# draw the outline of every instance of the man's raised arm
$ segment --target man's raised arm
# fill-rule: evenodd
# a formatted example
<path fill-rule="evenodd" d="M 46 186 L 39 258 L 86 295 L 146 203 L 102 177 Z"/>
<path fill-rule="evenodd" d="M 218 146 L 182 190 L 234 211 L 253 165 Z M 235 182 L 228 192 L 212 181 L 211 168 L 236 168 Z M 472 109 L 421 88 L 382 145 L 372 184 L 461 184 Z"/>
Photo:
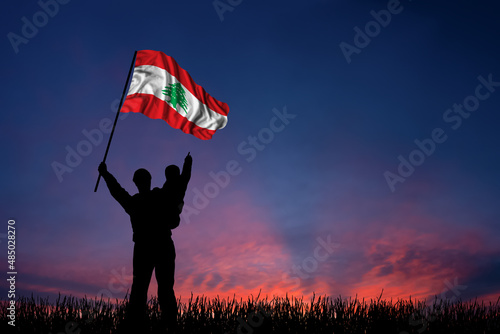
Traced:
<path fill-rule="evenodd" d="M 103 177 L 110 192 L 113 197 L 124 208 L 127 213 L 128 211 L 129 204 L 132 197 L 124 188 L 122 188 L 114 176 L 109 172 L 108 172 L 106 164 L 102 161 L 98 168 L 99 173 Z"/>

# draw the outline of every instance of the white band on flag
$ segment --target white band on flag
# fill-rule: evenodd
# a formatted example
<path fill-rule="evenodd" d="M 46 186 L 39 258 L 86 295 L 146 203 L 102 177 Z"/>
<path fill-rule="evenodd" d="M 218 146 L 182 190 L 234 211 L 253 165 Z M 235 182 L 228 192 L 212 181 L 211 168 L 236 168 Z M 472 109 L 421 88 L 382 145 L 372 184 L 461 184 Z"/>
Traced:
<path fill-rule="evenodd" d="M 182 86 L 184 90 L 188 106 L 186 112 L 180 105 L 174 106 L 170 104 L 169 97 L 161 92 L 168 86 L 172 84 L 181 84 L 177 79 L 164 69 L 151 65 L 141 65 L 135 67 L 129 90 L 127 96 L 138 93 L 154 95 L 157 98 L 166 102 L 177 111 L 177 113 L 198 126 L 210 130 L 215 130 L 224 128 L 227 123 L 227 116 L 222 115 L 212 110 L 206 105 L 200 102 L 186 87 Z"/>

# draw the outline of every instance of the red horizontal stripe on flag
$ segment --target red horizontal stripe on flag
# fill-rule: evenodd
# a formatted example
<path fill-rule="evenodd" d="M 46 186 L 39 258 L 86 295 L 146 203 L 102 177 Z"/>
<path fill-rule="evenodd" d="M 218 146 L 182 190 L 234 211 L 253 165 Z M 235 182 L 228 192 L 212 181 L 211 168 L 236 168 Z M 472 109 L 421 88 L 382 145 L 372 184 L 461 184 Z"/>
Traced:
<path fill-rule="evenodd" d="M 182 116 L 167 103 L 151 94 L 143 94 L 137 93 L 128 96 L 122 106 L 120 112 L 127 112 L 142 113 L 148 117 L 154 119 L 164 119 L 171 127 L 182 130 L 184 133 L 191 134 L 200 139 L 205 140 L 211 139 L 216 130 L 209 130 L 198 126 L 194 123 Z"/>
<path fill-rule="evenodd" d="M 147 50 L 141 50 L 137 52 L 135 66 L 148 65 L 152 65 L 164 69 L 172 75 L 198 99 L 212 110 L 222 115 L 227 116 L 229 111 L 229 107 L 226 103 L 219 101 L 208 94 L 203 87 L 197 85 L 187 71 L 181 68 L 173 58 L 159 51 Z"/>

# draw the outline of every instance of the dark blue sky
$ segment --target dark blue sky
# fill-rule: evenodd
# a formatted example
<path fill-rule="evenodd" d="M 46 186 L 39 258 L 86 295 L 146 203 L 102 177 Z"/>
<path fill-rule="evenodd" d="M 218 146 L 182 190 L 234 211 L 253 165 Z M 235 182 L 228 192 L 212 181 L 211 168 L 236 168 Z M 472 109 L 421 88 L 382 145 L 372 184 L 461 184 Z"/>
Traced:
<path fill-rule="evenodd" d="M 233 295 L 262 291 L 268 294 L 310 294 L 378 296 L 383 287 L 385 297 L 427 297 L 444 292 L 451 281 L 466 286 L 459 297 L 493 299 L 500 293 L 499 156 L 500 84 L 498 3 L 491 1 L 472 2 L 464 1 L 219 1 L 232 9 L 219 14 L 212 1 L 70 1 L 18 1 L 2 12 L 2 111 L 0 115 L 2 157 L 0 205 L 4 227 L 0 227 L 0 247 L 6 255 L 7 218 L 15 218 L 17 226 L 18 293 L 25 294 L 109 295 L 121 299 L 130 285 L 132 245 L 129 219 L 102 183 L 97 193 L 92 191 L 109 136 L 99 124 L 113 118 L 134 51 L 144 49 L 159 50 L 173 57 L 211 95 L 229 105 L 228 125 L 206 142 L 139 114 L 124 114 L 117 126 L 107 161 L 108 168 L 131 194 L 136 192 L 131 175 L 140 166 L 151 171 L 154 187 L 163 184 L 163 168 L 170 163 L 181 164 L 188 150 L 194 158 L 193 175 L 185 200 L 188 212 L 173 236 L 177 251 L 176 290 L 178 294 Z M 228 162 L 240 168 L 213 196 L 207 193 L 214 176 L 226 170 Z M 316 250 L 330 239 L 336 249 L 323 248 L 327 258 L 318 258 Z M 353 53 L 347 57 L 341 48 L 348 44 Z M 272 123 L 282 125 L 267 138 Z M 0 295 L 6 295 L 6 284 L 0 283 Z M 94 133 L 93 144 L 84 133 Z M 6 260 L 0 266 L 6 272 Z"/>

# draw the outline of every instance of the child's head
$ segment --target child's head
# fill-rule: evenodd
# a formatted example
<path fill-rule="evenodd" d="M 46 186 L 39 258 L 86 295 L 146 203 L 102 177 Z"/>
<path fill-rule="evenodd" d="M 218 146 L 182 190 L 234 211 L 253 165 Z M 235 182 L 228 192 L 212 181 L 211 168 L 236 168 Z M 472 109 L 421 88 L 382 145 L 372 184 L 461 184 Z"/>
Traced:
<path fill-rule="evenodd" d="M 174 180 L 180 176 L 180 170 L 178 166 L 174 165 L 170 165 L 166 167 L 165 172 L 165 176 L 167 180 Z"/>

